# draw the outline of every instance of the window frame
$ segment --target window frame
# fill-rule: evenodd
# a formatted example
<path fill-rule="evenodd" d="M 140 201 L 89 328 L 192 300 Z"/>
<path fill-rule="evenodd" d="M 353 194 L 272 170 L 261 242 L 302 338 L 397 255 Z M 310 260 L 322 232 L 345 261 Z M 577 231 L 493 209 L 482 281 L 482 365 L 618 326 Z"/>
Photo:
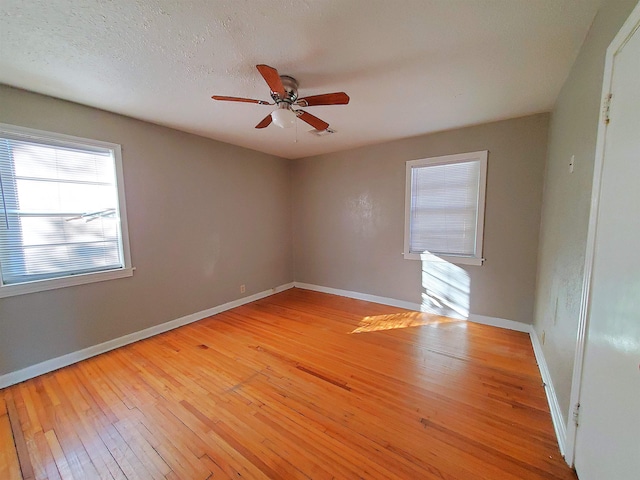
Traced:
<path fill-rule="evenodd" d="M 116 178 L 116 187 L 118 198 L 118 215 L 120 219 L 121 251 L 124 265 L 122 267 L 93 272 L 80 273 L 72 275 L 47 279 L 42 279 L 7 285 L 3 283 L 2 277 L 0 273 L 0 298 L 86 284 L 120 278 L 131 277 L 135 269 L 131 263 L 131 259 L 123 174 L 121 149 L 121 145 L 108 142 L 24 127 L 0 123 L 0 136 L 9 135 L 19 136 L 29 140 L 47 145 L 56 142 L 72 147 L 83 149 L 99 148 L 111 150 L 113 155 Z"/>
<path fill-rule="evenodd" d="M 405 219 L 404 248 L 403 255 L 406 260 L 422 260 L 424 253 L 416 253 L 410 251 L 411 221 L 412 177 L 413 168 L 462 163 L 476 161 L 480 162 L 480 173 L 478 193 L 475 247 L 475 255 L 471 256 L 434 253 L 429 258 L 437 257 L 445 261 L 455 264 L 472 265 L 479 266 L 483 264 L 483 246 L 485 215 L 485 205 L 488 157 L 488 150 L 410 160 L 406 162 L 405 207 Z"/>

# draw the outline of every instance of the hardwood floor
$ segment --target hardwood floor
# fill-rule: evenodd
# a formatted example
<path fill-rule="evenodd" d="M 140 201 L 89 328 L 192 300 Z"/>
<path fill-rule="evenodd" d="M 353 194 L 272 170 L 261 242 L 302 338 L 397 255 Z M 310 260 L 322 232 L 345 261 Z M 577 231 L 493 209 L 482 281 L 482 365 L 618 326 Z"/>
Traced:
<path fill-rule="evenodd" d="M 295 288 L 146 340 L 107 353 L 0 391 L 0 442 L 0 479 L 20 478 L 19 456 L 25 479 L 130 479 L 287 478 L 335 479 L 364 478 L 395 479 L 576 479 L 559 454 L 542 384 L 528 335 Z M 18 451 L 16 455 L 10 426 L 12 422 Z"/>

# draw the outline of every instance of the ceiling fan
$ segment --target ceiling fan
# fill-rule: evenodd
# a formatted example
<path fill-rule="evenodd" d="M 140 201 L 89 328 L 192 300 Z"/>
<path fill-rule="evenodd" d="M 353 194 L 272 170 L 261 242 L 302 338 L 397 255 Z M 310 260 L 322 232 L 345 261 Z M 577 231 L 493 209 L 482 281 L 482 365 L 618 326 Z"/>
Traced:
<path fill-rule="evenodd" d="M 328 123 L 309 113 L 300 109 L 293 109 L 292 105 L 304 107 L 323 105 L 335 105 L 348 104 L 350 99 L 346 93 L 340 92 L 316 95 L 302 98 L 298 98 L 298 83 L 292 76 L 280 75 L 276 69 L 263 64 L 255 66 L 270 88 L 270 95 L 275 103 L 270 103 L 265 101 L 238 97 L 220 96 L 216 95 L 212 96 L 213 100 L 252 103 L 263 105 L 276 105 L 277 109 L 268 115 L 254 127 L 260 129 L 269 126 L 272 122 L 282 128 L 289 128 L 294 126 L 296 118 L 300 119 L 320 131 L 328 130 Z"/>

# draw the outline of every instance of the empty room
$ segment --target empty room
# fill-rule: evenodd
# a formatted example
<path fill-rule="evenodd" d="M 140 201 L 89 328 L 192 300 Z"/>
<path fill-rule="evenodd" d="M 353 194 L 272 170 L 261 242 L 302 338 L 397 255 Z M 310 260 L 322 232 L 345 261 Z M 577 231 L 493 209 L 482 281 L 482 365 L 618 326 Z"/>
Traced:
<path fill-rule="evenodd" d="M 637 480 L 640 468 L 640 257 L 634 250 L 640 242 L 640 4 L 635 0 L 3 0 L 0 4 L 0 479 L 243 479 Z"/>

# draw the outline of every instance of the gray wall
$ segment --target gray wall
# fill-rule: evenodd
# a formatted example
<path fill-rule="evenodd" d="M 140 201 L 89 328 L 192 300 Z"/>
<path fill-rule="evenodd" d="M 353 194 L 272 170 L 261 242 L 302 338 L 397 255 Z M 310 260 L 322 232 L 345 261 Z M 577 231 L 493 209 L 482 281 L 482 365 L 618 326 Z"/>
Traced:
<path fill-rule="evenodd" d="M 483 266 L 462 266 L 470 278 L 470 313 L 531 323 L 533 314 L 537 253 L 544 166 L 547 149 L 548 114 L 532 116 L 428 135 L 299 160 L 293 164 L 294 260 L 296 281 L 386 297 L 421 304 L 421 262 L 403 259 L 405 179 L 405 162 L 414 159 L 489 149 L 484 255 L 487 260 Z"/>
<path fill-rule="evenodd" d="M 0 299 L 0 375 L 49 359 L 228 302 L 235 299 L 293 281 L 291 223 L 290 161 L 71 103 L 0 85 L 0 122 L 91 138 L 121 144 L 132 259 L 136 271 L 133 277 Z M 240 295 L 239 284 L 246 284 L 247 293 Z"/>
<path fill-rule="evenodd" d="M 535 329 L 540 339 L 544 338 L 543 349 L 561 408 L 568 420 L 571 380 L 576 342 L 589 214 L 601 93 L 606 49 L 638 0 L 609 0 L 604 2 L 596 18 L 557 100 L 551 119 L 541 227 L 535 317 Z M 569 174 L 568 165 L 572 155 L 576 155 L 574 173 Z"/>

